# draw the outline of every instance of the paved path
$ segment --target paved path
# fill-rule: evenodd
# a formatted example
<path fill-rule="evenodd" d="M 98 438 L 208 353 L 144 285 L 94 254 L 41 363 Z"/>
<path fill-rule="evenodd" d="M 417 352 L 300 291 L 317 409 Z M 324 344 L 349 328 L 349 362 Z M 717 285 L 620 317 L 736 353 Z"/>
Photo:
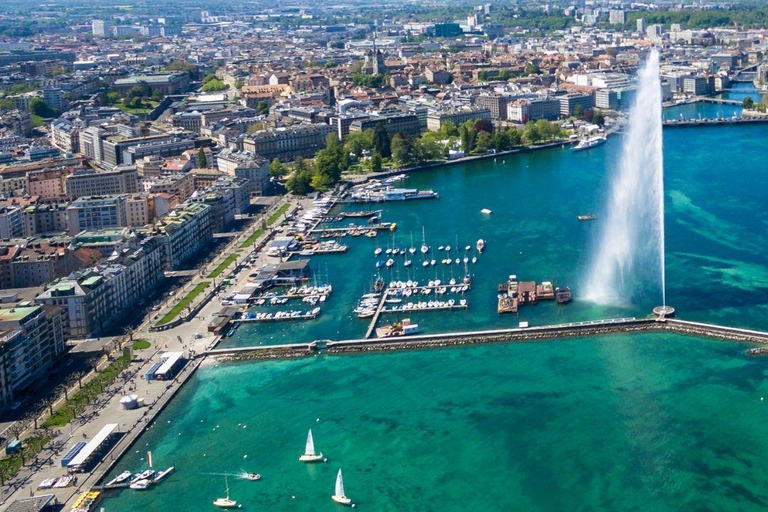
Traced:
<path fill-rule="evenodd" d="M 243 241 L 285 202 L 291 202 L 293 210 L 300 202 L 295 199 L 282 199 L 256 219 L 252 225 L 231 242 L 196 276 L 191 279 L 157 312 L 146 319 L 134 332 L 133 339 L 149 339 L 152 347 L 136 352 L 135 357 L 140 360 L 133 363 L 113 385 L 75 420 L 61 430 L 37 458 L 22 469 L 17 476 L 5 485 L 0 496 L 0 511 L 4 511 L 14 499 L 28 498 L 42 480 L 66 475 L 66 470 L 60 467 L 60 458 L 75 442 L 90 439 L 107 423 L 118 423 L 120 431 L 126 434 L 107 456 L 104 463 L 91 474 L 78 475 L 78 485 L 69 488 L 41 491 L 37 494 L 54 494 L 59 501 L 70 507 L 75 496 L 91 487 L 121 451 L 141 432 L 148 421 L 181 386 L 198 365 L 197 361 L 189 362 L 178 380 L 170 382 L 147 381 L 142 377 L 154 363 L 160 360 L 160 353 L 167 351 L 184 351 L 186 357 L 194 357 L 214 345 L 218 339 L 206 333 L 207 324 L 212 314 L 222 307 L 217 299 L 212 300 L 190 321 L 164 332 L 149 332 L 150 325 L 191 289 L 201 281 L 228 255 L 240 247 Z M 144 399 L 146 406 L 140 409 L 129 411 L 122 408 L 118 400 L 128 394 L 135 394 Z M 220 292 L 225 294 L 238 289 L 247 279 L 250 270 L 246 265 L 230 286 Z M 266 263 L 266 257 L 259 254 L 256 265 Z M 270 234 L 268 229 L 255 243 L 260 242 Z M 202 338 L 194 339 L 194 333 L 204 333 Z M 243 251 L 241 261 L 248 256 L 248 251 Z M 159 466 L 163 461 L 156 461 Z"/>

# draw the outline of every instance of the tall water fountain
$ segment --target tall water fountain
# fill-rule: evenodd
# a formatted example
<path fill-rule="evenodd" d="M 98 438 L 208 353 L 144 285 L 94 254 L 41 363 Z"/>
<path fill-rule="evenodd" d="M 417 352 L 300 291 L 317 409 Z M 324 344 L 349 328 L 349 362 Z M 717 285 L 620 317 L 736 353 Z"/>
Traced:
<path fill-rule="evenodd" d="M 628 131 L 625 138 L 620 161 L 612 180 L 601 231 L 585 285 L 587 299 L 600 304 L 620 304 L 630 302 L 650 284 L 660 286 L 662 305 L 666 307 L 665 273 L 664 212 L 662 135 L 662 107 L 658 52 L 653 49 L 639 74 L 636 101 L 630 111 Z"/>

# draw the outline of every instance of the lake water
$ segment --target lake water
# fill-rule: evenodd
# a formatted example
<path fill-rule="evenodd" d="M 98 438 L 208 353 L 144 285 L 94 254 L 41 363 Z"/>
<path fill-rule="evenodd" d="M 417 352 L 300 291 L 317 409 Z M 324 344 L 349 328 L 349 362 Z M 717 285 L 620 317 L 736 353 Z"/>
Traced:
<path fill-rule="evenodd" d="M 149 492 L 122 491 L 103 502 L 106 512 L 214 509 L 210 503 L 225 492 L 223 474 L 257 470 L 264 479 L 254 483 L 230 477 L 231 496 L 244 504 L 244 510 L 307 511 L 342 509 L 330 501 L 336 469 L 344 469 L 347 493 L 364 510 L 388 511 L 427 510 L 670 510 L 764 510 L 768 503 L 768 414 L 765 358 L 747 358 L 744 345 L 659 333 L 380 354 L 325 356 L 296 360 L 207 366 L 197 373 L 114 471 L 143 469 L 145 450 L 152 449 L 156 466 L 177 465 L 177 472 Z M 471 269 L 475 279 L 468 312 L 409 315 L 427 332 L 515 325 L 524 319 L 534 325 L 611 316 L 646 315 L 660 299 L 658 276 L 649 274 L 640 298 L 625 307 L 600 308 L 578 300 L 607 185 L 607 171 L 618 159 L 620 140 L 617 136 L 601 147 L 575 154 L 567 149 L 548 150 L 414 174 L 405 185 L 438 190 L 440 200 L 385 205 L 384 221 L 397 221 L 396 245 L 420 244 L 422 225 L 430 245 L 471 244 L 480 237 L 488 241 L 487 250 Z M 668 297 L 683 318 L 768 329 L 768 289 L 765 148 L 768 126 L 749 126 L 665 130 Z M 243 326 L 227 346 L 362 336 L 367 323 L 350 312 L 375 273 L 373 248 L 393 243 L 387 235 L 376 239 L 344 238 L 351 247 L 347 255 L 312 257 L 313 268 L 335 287 L 319 319 L 304 324 Z M 496 284 L 509 276 L 573 286 L 577 299 L 567 307 L 546 303 L 521 308 L 519 317 L 496 315 Z M 317 446 L 330 461 L 309 467 L 296 461 L 311 426 Z M 577 222 L 576 214 L 596 212 L 595 222 Z M 450 268 L 438 266 L 438 277 L 450 278 Z M 406 269 L 400 264 L 392 274 L 406 279 Z M 418 266 L 418 280 L 435 278 Z M 480 215 L 481 207 L 494 210 L 491 216 Z"/>

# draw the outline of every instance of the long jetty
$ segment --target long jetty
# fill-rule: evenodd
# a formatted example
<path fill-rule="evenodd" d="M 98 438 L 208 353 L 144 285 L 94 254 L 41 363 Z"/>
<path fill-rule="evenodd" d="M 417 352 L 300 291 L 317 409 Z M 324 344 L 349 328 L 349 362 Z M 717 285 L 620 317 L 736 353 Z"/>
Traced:
<path fill-rule="evenodd" d="M 617 333 L 646 332 L 669 332 L 741 342 L 768 345 L 768 332 L 668 318 L 638 318 L 630 317 L 578 322 L 536 327 L 487 330 L 371 339 L 365 338 L 338 341 L 329 340 L 298 344 L 212 349 L 203 355 L 232 360 L 246 360 L 291 358 L 314 355 L 319 352 L 336 353 L 382 351 L 433 348 L 490 343 L 543 341 L 564 338 L 584 337 Z"/>
<path fill-rule="evenodd" d="M 691 127 L 712 126 L 768 123 L 768 116 L 760 116 L 762 117 L 734 118 L 706 118 L 696 119 L 676 120 L 672 119 L 663 121 L 664 127 Z"/>

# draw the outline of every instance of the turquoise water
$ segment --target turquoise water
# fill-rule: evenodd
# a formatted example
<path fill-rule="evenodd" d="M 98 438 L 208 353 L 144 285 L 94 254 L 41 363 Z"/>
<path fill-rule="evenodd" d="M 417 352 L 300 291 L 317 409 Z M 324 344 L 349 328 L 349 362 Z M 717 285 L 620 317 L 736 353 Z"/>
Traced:
<path fill-rule="evenodd" d="M 113 472 L 142 469 L 145 450 L 152 449 L 156 466 L 177 465 L 178 471 L 150 492 L 120 492 L 102 503 L 107 512 L 213 509 L 211 501 L 224 494 L 223 474 L 257 470 L 264 478 L 256 483 L 230 478 L 231 495 L 248 510 L 307 511 L 342 509 L 330 501 L 336 469 L 344 469 L 347 492 L 363 510 L 389 511 L 428 510 L 608 510 L 612 511 L 763 510 L 768 506 L 768 427 L 766 359 L 746 357 L 744 345 L 660 333 L 394 353 L 316 357 L 307 359 L 212 366 L 198 372 Z M 644 315 L 659 301 L 659 277 L 650 274 L 639 298 L 625 307 L 599 308 L 578 300 L 608 181 L 606 172 L 617 160 L 621 140 L 615 137 L 602 147 L 578 153 L 559 148 L 412 175 L 406 185 L 440 191 L 441 200 L 386 205 L 384 220 L 398 221 L 397 245 L 410 246 L 410 230 L 419 245 L 423 224 L 431 245 L 472 243 L 481 236 L 489 243 L 473 271 L 475 288 L 467 294 L 471 309 L 462 313 L 410 315 L 428 332 L 515 325 L 523 319 L 538 324 L 613 316 Z M 768 126 L 750 126 L 665 130 L 668 297 L 684 318 L 767 329 L 768 279 L 765 199 L 768 188 L 763 141 L 768 140 Z M 319 319 L 305 324 L 244 326 L 228 344 L 245 345 L 361 335 L 367 323 L 352 316 L 351 309 L 375 271 L 373 249 L 390 239 L 347 238 L 352 249 L 345 255 L 311 258 L 315 270 L 332 281 L 335 290 Z M 495 314 L 495 284 L 514 272 L 520 279 L 551 280 L 574 287 L 577 299 L 563 308 L 547 302 L 522 308 L 519 317 Z M 297 462 L 309 427 L 330 462 L 310 467 Z M 596 222 L 579 223 L 574 216 L 591 210 L 599 215 Z M 481 207 L 494 210 L 490 218 L 479 214 Z"/>
<path fill-rule="evenodd" d="M 451 330 L 517 326 L 521 320 L 536 325 L 609 317 L 645 315 L 660 302 L 660 277 L 646 275 L 647 286 L 631 304 L 606 309 L 578 300 L 599 222 L 578 222 L 575 216 L 592 211 L 602 217 L 601 205 L 608 183 L 608 170 L 618 161 L 621 139 L 615 136 L 606 144 L 592 150 L 574 153 L 567 149 L 554 149 L 482 161 L 414 174 L 405 181 L 406 186 L 439 191 L 441 199 L 385 204 L 383 220 L 398 222 L 395 245 L 409 247 L 411 232 L 418 247 L 424 225 L 428 243 L 434 246 L 459 243 L 462 247 L 483 237 L 488 249 L 470 269 L 474 277 L 473 289 L 465 295 L 471 307 L 465 312 L 402 314 L 420 324 L 423 334 Z M 763 207 L 768 188 L 768 175 L 764 171 L 764 148 L 746 141 L 768 140 L 768 126 L 734 126 L 696 129 L 666 129 L 664 133 L 668 273 L 668 300 L 688 319 L 723 322 L 756 328 L 767 328 L 768 274 L 764 256 L 768 213 Z M 392 245 L 390 235 L 380 235 L 375 239 L 345 237 L 342 242 L 351 246 L 347 254 L 311 257 L 312 265 L 322 282 L 327 278 L 335 287 L 318 320 L 285 324 L 245 324 L 233 338 L 224 340 L 221 346 L 240 346 L 362 337 L 368 324 L 354 315 L 352 309 L 375 275 L 374 248 Z M 518 316 L 496 314 L 496 285 L 515 273 L 520 280 L 553 281 L 557 285 L 570 285 L 577 297 L 573 304 L 560 307 L 550 302 L 521 308 Z M 424 271 L 418 259 L 410 272 L 399 264 L 395 270 L 382 272 L 388 278 L 446 279 L 463 274 L 463 268 L 440 266 Z M 489 207 L 494 213 L 485 217 L 479 211 Z M 383 323 L 399 318 L 392 315 L 381 318 Z M 738 155 L 738 168 L 733 167 L 734 155 Z"/>
<path fill-rule="evenodd" d="M 720 96 L 725 99 L 729 99 L 739 101 L 743 101 L 748 95 L 755 103 L 765 99 L 765 95 L 755 88 L 751 82 L 737 82 L 731 84 L 728 91 L 724 92 Z"/>
<path fill-rule="evenodd" d="M 245 505 L 243 510 L 304 511 L 343 510 L 330 501 L 336 470 L 343 468 L 347 493 L 363 511 L 604 510 L 609 511 L 764 510 L 768 503 L 765 475 L 768 470 L 768 409 L 765 359 L 746 357 L 744 345 L 664 334 L 646 334 L 524 344 L 508 344 L 356 356 L 321 356 L 302 360 L 233 364 L 201 369 L 135 447 L 114 471 L 142 469 L 144 451 L 151 447 L 156 466 L 177 465 L 177 473 L 147 492 L 123 491 L 102 503 L 107 512 L 186 510 L 214 510 L 210 502 L 224 493 L 223 473 L 258 471 L 264 478 L 256 483 L 229 477 L 232 497 Z M 328 463 L 310 466 L 297 462 L 310 426 L 318 449 L 328 457 Z"/>

